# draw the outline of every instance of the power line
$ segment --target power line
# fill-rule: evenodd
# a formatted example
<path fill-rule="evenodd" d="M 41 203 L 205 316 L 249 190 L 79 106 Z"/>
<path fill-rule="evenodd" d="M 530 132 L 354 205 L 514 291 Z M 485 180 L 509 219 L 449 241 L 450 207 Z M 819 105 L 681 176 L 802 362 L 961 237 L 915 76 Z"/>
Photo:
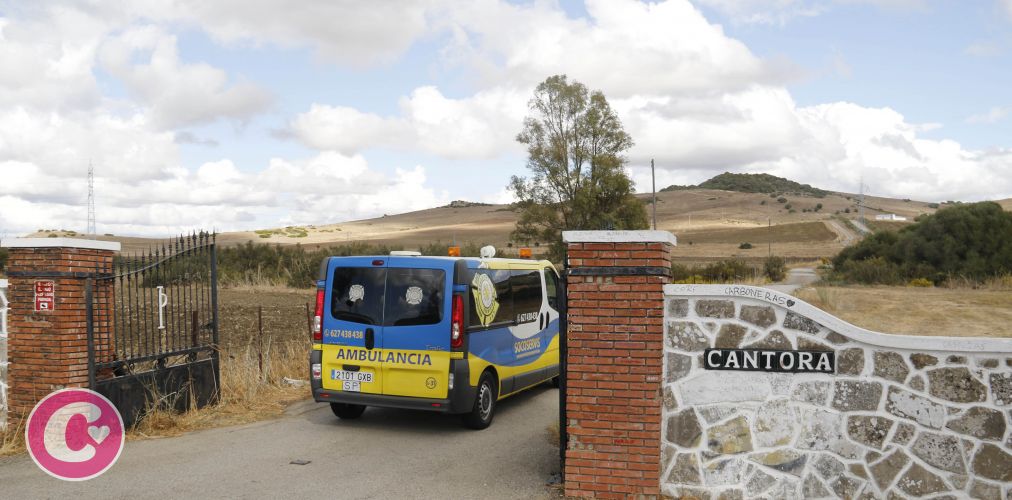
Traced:
<path fill-rule="evenodd" d="M 88 173 L 88 204 L 87 227 L 86 234 L 97 235 L 96 222 L 95 204 L 94 185 L 94 168 L 90 160 L 89 162 Z"/>

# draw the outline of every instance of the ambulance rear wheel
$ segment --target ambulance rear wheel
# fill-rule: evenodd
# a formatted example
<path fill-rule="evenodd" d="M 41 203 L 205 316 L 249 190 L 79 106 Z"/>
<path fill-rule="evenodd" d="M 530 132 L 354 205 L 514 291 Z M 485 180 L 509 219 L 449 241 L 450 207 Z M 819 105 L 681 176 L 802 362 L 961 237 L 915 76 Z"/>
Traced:
<path fill-rule="evenodd" d="M 334 414 L 341 419 L 355 419 L 360 417 L 366 409 L 366 405 L 361 405 L 341 403 L 329 403 Z"/>
<path fill-rule="evenodd" d="M 489 427 L 493 420 L 497 396 L 497 391 L 494 378 L 490 373 L 486 372 L 481 377 L 477 389 L 474 405 L 471 412 L 464 414 L 463 419 L 465 425 L 473 429 L 480 430 Z"/>

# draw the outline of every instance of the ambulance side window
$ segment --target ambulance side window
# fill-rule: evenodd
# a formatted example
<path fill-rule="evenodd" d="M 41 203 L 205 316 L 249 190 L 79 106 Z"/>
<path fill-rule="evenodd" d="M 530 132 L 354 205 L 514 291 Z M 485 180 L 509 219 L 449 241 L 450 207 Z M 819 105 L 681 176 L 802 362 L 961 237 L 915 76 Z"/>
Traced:
<path fill-rule="evenodd" d="M 514 320 L 513 309 L 513 297 L 510 282 L 511 275 L 509 270 L 478 269 L 471 272 L 470 290 L 467 296 L 470 307 L 470 312 L 468 320 L 468 327 L 479 328 L 512 324 Z M 481 296 L 479 285 L 486 281 L 478 275 L 487 276 L 493 287 L 495 293 L 484 297 L 490 301 L 486 304 L 476 304 L 476 295 Z M 484 314 L 495 315 L 490 318 Z"/>
<path fill-rule="evenodd" d="M 542 300 L 540 276 L 537 270 L 512 270 L 511 283 L 514 301 L 514 312 L 517 324 L 536 322 L 541 309 Z"/>
<path fill-rule="evenodd" d="M 548 305 L 554 310 L 558 311 L 560 310 L 559 303 L 559 287 L 558 278 L 553 270 L 546 268 L 543 271 L 545 279 L 546 291 Z"/>

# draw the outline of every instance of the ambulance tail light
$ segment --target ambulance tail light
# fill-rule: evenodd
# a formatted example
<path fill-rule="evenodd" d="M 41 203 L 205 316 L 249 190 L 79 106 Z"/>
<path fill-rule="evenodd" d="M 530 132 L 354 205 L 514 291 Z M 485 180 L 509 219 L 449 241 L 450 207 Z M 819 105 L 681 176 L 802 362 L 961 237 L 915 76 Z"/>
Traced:
<path fill-rule="evenodd" d="M 322 320 L 324 305 L 325 290 L 321 288 L 317 290 L 315 308 L 315 312 L 313 320 L 312 328 L 313 342 L 322 342 Z"/>
<path fill-rule="evenodd" d="M 458 349 L 463 347 L 464 321 L 464 310 L 463 297 L 456 293 L 453 298 L 451 317 L 451 349 Z"/>

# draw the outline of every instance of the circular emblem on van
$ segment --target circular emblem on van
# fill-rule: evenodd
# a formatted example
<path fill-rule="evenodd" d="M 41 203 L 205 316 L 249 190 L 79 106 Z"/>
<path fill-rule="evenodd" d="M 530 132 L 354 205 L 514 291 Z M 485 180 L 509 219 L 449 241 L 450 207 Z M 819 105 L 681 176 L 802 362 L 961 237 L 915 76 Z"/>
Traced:
<path fill-rule="evenodd" d="M 416 286 L 412 286 L 406 290 L 406 302 L 411 305 L 417 305 L 421 303 L 423 297 L 423 293 L 422 289 Z"/>
<path fill-rule="evenodd" d="M 487 274 L 477 273 L 472 282 L 472 290 L 475 300 L 475 309 L 480 322 L 483 326 L 487 326 L 493 322 L 499 308 L 495 287 L 491 279 Z"/>
<path fill-rule="evenodd" d="M 431 389 L 435 389 L 437 385 L 437 382 L 435 378 L 431 377 L 428 377 L 426 381 L 426 387 L 431 390 Z"/>
<path fill-rule="evenodd" d="M 348 300 L 352 302 L 360 301 L 364 299 L 365 291 L 364 286 L 356 284 L 351 286 L 349 290 L 349 296 Z"/>

